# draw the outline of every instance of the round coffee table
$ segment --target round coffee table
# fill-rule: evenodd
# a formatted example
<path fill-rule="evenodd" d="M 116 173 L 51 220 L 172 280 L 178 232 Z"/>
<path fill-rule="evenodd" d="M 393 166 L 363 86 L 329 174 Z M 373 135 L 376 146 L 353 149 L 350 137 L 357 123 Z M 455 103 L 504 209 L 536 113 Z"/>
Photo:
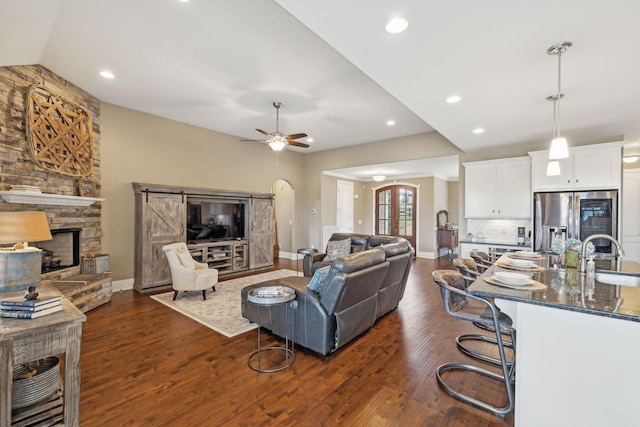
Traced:
<path fill-rule="evenodd" d="M 289 310 L 292 308 L 289 302 L 295 299 L 296 294 L 294 289 L 286 286 L 281 285 L 256 288 L 250 291 L 247 296 L 248 301 L 256 304 L 258 311 L 258 322 L 260 322 L 260 306 L 273 306 L 285 304 L 285 346 L 261 347 L 261 325 L 258 323 L 257 341 L 257 350 L 250 355 L 248 360 L 248 364 L 250 368 L 258 372 L 267 373 L 277 372 L 283 370 L 292 366 L 295 360 L 294 345 L 294 340 L 289 338 L 289 330 L 290 326 L 292 338 L 295 331 L 295 320 L 293 311 L 291 314 L 291 327 L 289 324 Z M 284 365 L 270 369 L 261 367 L 261 354 L 266 351 L 280 351 L 285 352 Z M 254 358 L 257 359 L 257 365 L 252 363 Z"/>

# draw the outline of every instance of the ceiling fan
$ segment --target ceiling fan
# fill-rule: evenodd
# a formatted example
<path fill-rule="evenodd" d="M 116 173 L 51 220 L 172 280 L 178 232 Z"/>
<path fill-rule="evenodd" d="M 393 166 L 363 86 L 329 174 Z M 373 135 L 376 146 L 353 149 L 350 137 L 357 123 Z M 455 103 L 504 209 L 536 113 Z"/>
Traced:
<path fill-rule="evenodd" d="M 273 102 L 273 105 L 276 109 L 276 131 L 271 133 L 265 131 L 257 128 L 256 130 L 267 137 L 263 141 L 268 143 L 270 147 L 273 151 L 280 151 L 287 145 L 288 145 L 306 148 L 310 145 L 294 140 L 300 138 L 307 137 L 307 133 L 300 133 L 285 135 L 279 132 L 279 110 L 282 105 L 280 102 Z"/>

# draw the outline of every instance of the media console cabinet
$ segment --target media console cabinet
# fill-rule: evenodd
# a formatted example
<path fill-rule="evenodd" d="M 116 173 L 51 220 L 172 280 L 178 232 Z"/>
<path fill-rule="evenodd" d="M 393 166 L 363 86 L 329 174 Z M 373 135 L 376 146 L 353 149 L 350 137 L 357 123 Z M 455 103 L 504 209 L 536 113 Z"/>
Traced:
<path fill-rule="evenodd" d="M 223 241 L 188 244 L 189 251 L 194 259 L 200 262 L 207 263 L 209 267 L 217 269 L 220 275 L 244 271 L 248 269 L 248 245 L 246 240 L 233 240 L 229 241 Z"/>
<path fill-rule="evenodd" d="M 216 268 L 221 276 L 252 270 L 269 268 L 273 266 L 273 220 L 274 210 L 273 203 L 274 195 L 270 193 L 256 193 L 200 188 L 138 183 L 132 183 L 135 200 L 135 256 L 134 289 L 139 292 L 148 292 L 170 287 L 171 281 L 170 269 L 162 248 L 166 244 L 187 241 L 187 202 L 188 198 L 232 201 L 246 205 L 247 231 L 244 239 L 226 240 L 188 244 L 189 249 L 196 260 L 208 263 L 212 268 Z"/>

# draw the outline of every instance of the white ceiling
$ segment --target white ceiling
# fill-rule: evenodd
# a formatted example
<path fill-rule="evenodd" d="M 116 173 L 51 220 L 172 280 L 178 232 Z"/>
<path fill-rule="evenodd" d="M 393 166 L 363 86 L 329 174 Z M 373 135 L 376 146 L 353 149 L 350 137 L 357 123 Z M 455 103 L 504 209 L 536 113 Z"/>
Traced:
<path fill-rule="evenodd" d="M 541 0 L 526 2 L 499 0 L 416 1 L 350 0 L 192 0 L 187 3 L 171 0 L 0 0 L 0 65 L 40 64 L 106 102 L 249 139 L 261 137 L 254 129 L 275 130 L 274 100 L 284 103 L 280 113 L 280 132 L 289 133 L 305 132 L 315 139 L 310 148 L 295 151 L 310 152 L 400 137 L 436 130 L 465 152 L 478 152 L 487 148 L 540 146 L 550 139 L 553 105 L 544 99 L 557 91 L 557 58 L 546 54 L 547 47 L 562 41 L 573 41 L 574 47 L 563 55 L 563 92 L 561 130 L 570 140 L 608 139 L 623 135 L 640 141 L 640 48 L 640 2 L 633 0 Z M 384 32 L 385 21 L 400 14 L 410 20 L 407 32 L 393 36 Z M 462 95 L 462 101 L 454 106 L 444 102 L 450 94 Z M 106 68 L 117 76 L 112 80 L 103 80 L 97 73 Z M 470 133 L 476 126 L 487 129 L 481 136 Z M 395 119 L 396 126 L 386 126 L 387 119 Z"/>
<path fill-rule="evenodd" d="M 376 164 L 354 167 L 334 169 L 329 171 L 325 171 L 325 174 L 341 178 L 350 179 L 354 179 L 367 182 L 373 181 L 373 175 L 384 175 L 387 180 L 391 179 L 396 180 L 429 176 L 434 176 L 443 180 L 450 181 L 457 181 L 458 177 L 459 161 L 459 156 L 454 155 L 452 156 L 447 156 L 397 162 Z"/>

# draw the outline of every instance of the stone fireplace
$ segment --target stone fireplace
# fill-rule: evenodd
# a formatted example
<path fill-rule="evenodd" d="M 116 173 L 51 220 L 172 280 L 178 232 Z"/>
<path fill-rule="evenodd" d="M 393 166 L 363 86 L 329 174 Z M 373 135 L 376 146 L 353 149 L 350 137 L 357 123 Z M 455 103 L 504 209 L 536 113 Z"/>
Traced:
<path fill-rule="evenodd" d="M 51 230 L 52 240 L 33 243 L 33 246 L 42 249 L 42 274 L 81 265 L 80 264 L 81 255 L 80 250 L 81 228 L 65 229 Z"/>
<path fill-rule="evenodd" d="M 43 196 L 24 202 L 8 202 L 0 199 L 0 211 L 45 211 L 52 234 L 53 241 L 28 243 L 53 253 L 53 265 L 59 260 L 61 269 L 49 269 L 42 275 L 42 279 L 57 280 L 80 274 L 82 257 L 102 253 L 101 203 L 87 204 L 65 199 L 79 196 L 79 179 L 95 183 L 95 197 L 100 197 L 100 101 L 90 94 L 39 65 L 0 67 L 0 130 L 3 136 L 0 140 L 0 162 L 2 169 L 0 176 L 0 190 L 9 191 L 12 185 L 25 185 L 38 187 Z M 93 169 L 89 177 L 68 176 L 39 166 L 33 160 L 25 126 L 28 88 L 34 84 L 45 86 L 53 93 L 73 101 L 91 115 L 94 157 Z M 59 196 L 58 200 L 48 200 L 45 195 Z"/>

